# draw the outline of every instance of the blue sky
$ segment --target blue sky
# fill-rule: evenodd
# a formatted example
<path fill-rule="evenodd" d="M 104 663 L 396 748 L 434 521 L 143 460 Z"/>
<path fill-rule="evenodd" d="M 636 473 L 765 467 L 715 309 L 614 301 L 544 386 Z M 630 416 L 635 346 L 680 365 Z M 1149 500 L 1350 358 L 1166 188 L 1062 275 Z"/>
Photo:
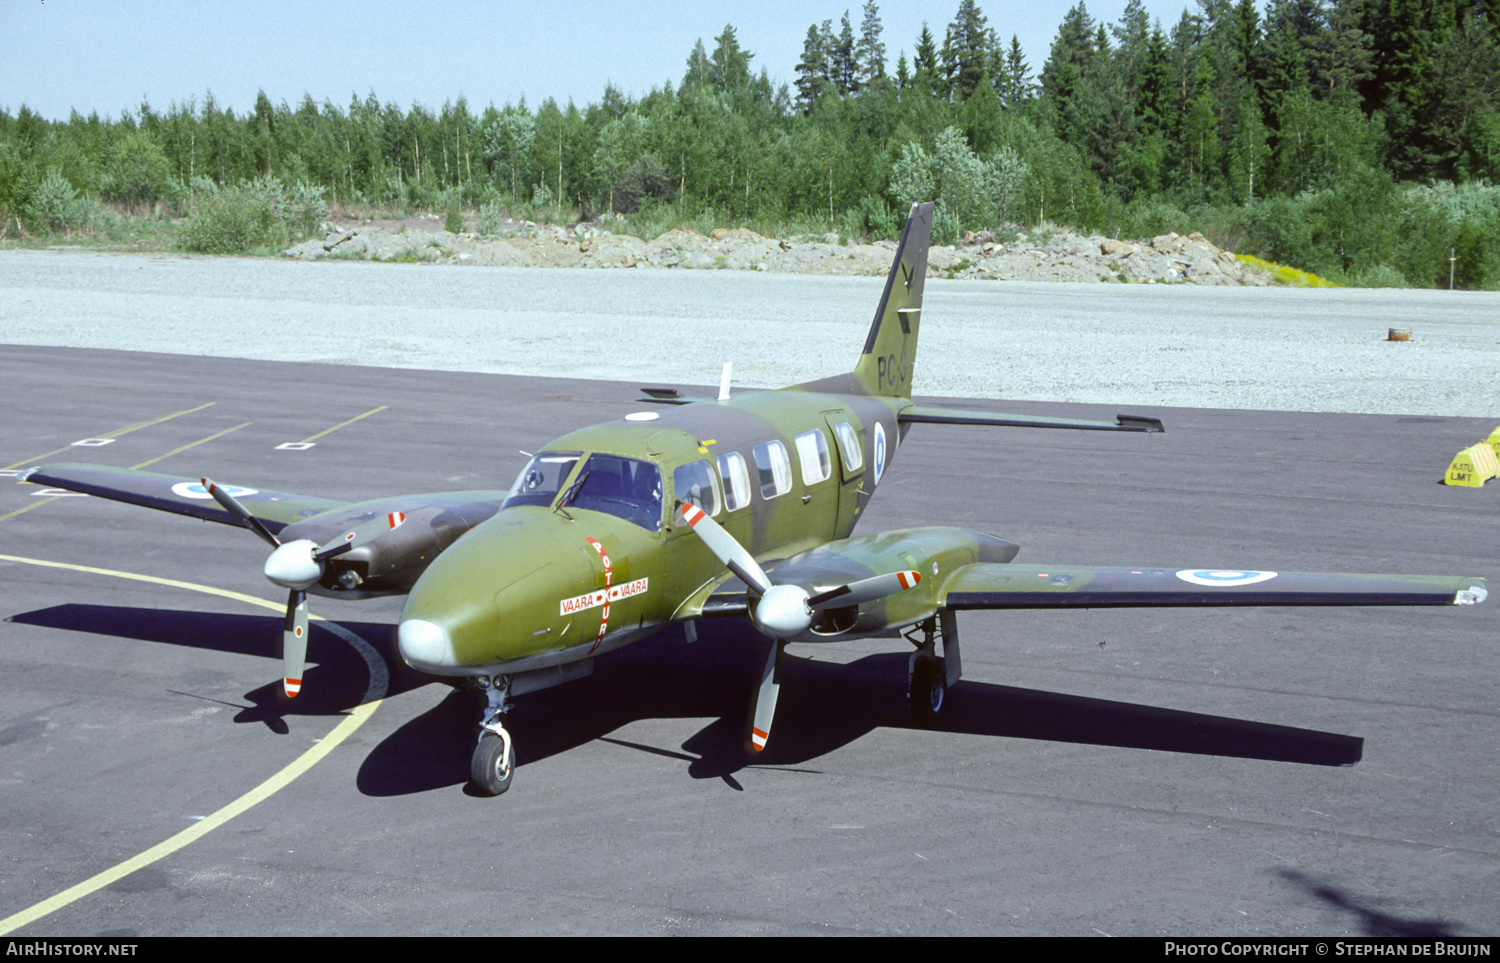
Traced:
<path fill-rule="evenodd" d="M 373 90 L 381 101 L 435 108 L 463 94 L 473 110 L 525 100 L 534 108 L 549 97 L 583 106 L 599 100 L 607 82 L 634 96 L 682 77 L 689 52 L 700 37 L 709 51 L 726 23 L 734 25 L 742 47 L 754 53 L 753 70 L 766 69 L 775 83 L 790 83 L 809 24 L 848 14 L 858 34 L 863 0 L 665 3 L 618 0 L 607 3 L 446 0 L 422 4 L 375 0 L 220 0 L 216 3 L 129 0 L 0 0 L 0 106 L 13 114 L 24 104 L 48 119 L 65 120 L 73 109 L 112 118 L 146 100 L 161 111 L 174 102 L 200 102 L 210 90 L 220 106 L 246 112 L 262 88 L 274 103 L 330 99 L 342 107 Z M 980 2 L 981 10 L 1005 39 L 1017 34 L 1034 73 L 1039 70 L 1070 2 Z M 879 6 L 891 71 L 903 50 L 909 58 L 924 19 L 940 42 L 959 0 L 889 0 Z M 1145 7 L 1168 30 L 1195 0 L 1146 0 Z M 1117 22 L 1127 0 L 1094 0 L 1087 9 L 1095 21 Z"/>

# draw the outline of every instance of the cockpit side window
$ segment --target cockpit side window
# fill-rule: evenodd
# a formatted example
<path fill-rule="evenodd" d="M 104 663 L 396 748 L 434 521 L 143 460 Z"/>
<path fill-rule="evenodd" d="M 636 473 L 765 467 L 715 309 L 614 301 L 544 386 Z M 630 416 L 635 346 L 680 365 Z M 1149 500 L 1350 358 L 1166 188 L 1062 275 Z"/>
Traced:
<path fill-rule="evenodd" d="M 518 505 L 533 505 L 550 506 L 556 497 L 562 484 L 566 480 L 581 453 L 543 452 L 533 457 L 517 478 L 501 508 L 508 508 Z"/>
<path fill-rule="evenodd" d="M 584 464 L 575 483 L 576 489 L 564 507 L 570 509 L 586 509 L 613 515 L 651 531 L 658 531 L 661 527 L 663 498 L 661 470 L 653 463 L 611 455 L 592 454 Z"/>
<path fill-rule="evenodd" d="M 717 489 L 712 468 L 705 459 L 677 467 L 674 472 L 674 492 L 677 499 L 696 505 L 707 515 L 712 516 L 718 513 Z"/>

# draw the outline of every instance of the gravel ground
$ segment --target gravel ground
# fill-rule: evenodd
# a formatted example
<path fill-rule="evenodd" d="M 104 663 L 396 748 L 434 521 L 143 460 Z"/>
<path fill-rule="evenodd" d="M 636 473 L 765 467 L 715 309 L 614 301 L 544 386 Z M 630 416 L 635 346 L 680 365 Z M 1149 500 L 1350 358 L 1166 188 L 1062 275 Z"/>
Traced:
<path fill-rule="evenodd" d="M 880 279 L 726 271 L 606 271 L 116 254 L 50 250 L 0 252 L 0 343 L 111 348 L 283 360 L 627 380 L 645 384 L 715 385 L 723 361 L 734 361 L 736 386 L 774 388 L 851 368 L 879 296 Z M 1500 417 L 1500 293 L 1075 284 L 928 280 L 918 394 L 1159 406 Z M 1412 329 L 1408 343 L 1386 341 L 1390 326 Z"/>

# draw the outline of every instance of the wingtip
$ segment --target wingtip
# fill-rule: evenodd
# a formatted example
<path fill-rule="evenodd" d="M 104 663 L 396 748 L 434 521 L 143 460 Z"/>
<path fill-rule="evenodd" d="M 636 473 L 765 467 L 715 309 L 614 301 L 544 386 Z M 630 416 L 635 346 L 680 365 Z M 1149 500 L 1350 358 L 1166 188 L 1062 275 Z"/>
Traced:
<path fill-rule="evenodd" d="M 1487 591 L 1486 582 L 1481 579 L 1461 590 L 1456 593 L 1453 605 L 1469 605 L 1482 603 L 1487 597 Z"/>

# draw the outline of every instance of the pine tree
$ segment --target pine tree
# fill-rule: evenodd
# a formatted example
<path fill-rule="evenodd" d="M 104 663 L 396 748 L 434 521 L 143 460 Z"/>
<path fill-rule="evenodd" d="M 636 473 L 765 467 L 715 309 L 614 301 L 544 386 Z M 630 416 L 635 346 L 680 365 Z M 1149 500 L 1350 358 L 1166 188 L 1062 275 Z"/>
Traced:
<path fill-rule="evenodd" d="M 937 51 L 934 39 L 925 21 L 914 52 L 913 69 L 913 85 L 938 98 L 946 97 L 945 86 L 941 77 Z"/>
<path fill-rule="evenodd" d="M 803 54 L 795 69 L 796 104 L 805 116 L 812 112 L 828 75 L 827 55 L 817 25 L 810 25 L 804 43 Z"/>
<path fill-rule="evenodd" d="M 1029 66 L 1026 61 L 1017 35 L 1013 34 L 1009 50 L 1006 56 L 1006 79 L 1009 86 L 1003 99 L 1007 107 L 1017 107 L 1031 98 L 1034 88 Z"/>
<path fill-rule="evenodd" d="M 829 58 L 835 84 L 842 95 L 856 92 L 859 88 L 857 63 L 855 53 L 855 42 L 851 23 L 847 10 L 841 19 L 841 29 L 837 39 L 831 49 Z"/>
<path fill-rule="evenodd" d="M 872 89 L 886 80 L 886 49 L 881 37 L 883 28 L 879 16 L 878 7 L 874 0 L 867 0 L 864 6 L 860 38 L 855 47 L 856 79 L 861 89 Z"/>
<path fill-rule="evenodd" d="M 968 99 L 979 85 L 983 74 L 988 65 L 991 37 L 984 14 L 980 10 L 976 0 L 961 0 L 954 22 L 948 27 L 944 48 L 944 65 L 951 95 L 959 101 Z"/>

